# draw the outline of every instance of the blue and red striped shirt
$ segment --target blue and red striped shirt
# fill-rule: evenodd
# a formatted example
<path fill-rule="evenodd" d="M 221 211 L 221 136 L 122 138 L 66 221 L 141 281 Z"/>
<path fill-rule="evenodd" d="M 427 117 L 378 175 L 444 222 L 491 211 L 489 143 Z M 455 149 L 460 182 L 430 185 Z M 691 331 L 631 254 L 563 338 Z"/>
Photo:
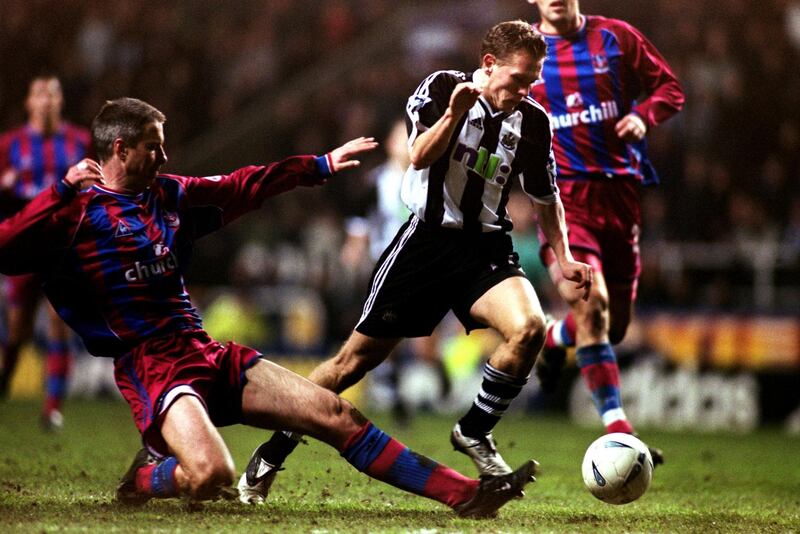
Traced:
<path fill-rule="evenodd" d="M 22 126 L 6 132 L 0 136 L 0 176 L 4 183 L 3 201 L 0 207 L 0 218 L 7 216 L 21 208 L 24 204 L 65 176 L 68 169 L 90 153 L 91 137 L 89 130 L 64 121 L 55 132 L 49 135 L 43 135 L 35 130 L 29 125 Z"/>
<path fill-rule="evenodd" d="M 616 135 L 614 127 L 621 118 L 632 112 L 640 116 L 648 127 L 657 125 L 679 111 L 684 101 L 683 90 L 662 55 L 639 31 L 624 21 L 596 16 L 584 16 L 580 29 L 568 36 L 543 34 L 548 46 L 541 79 L 531 87 L 531 96 L 547 109 L 554 132 L 553 146 L 560 179 L 578 179 L 586 175 L 631 176 L 648 181 L 651 170 L 646 159 L 644 143 L 628 144 Z"/>
<path fill-rule="evenodd" d="M 252 166 L 239 169 L 228 175 L 201 178 L 159 174 L 152 186 L 136 195 L 118 193 L 97 185 L 78 193 L 60 181 L 39 195 L 17 214 L 0 224 L 0 272 L 7 274 L 37 272 L 43 275 L 46 295 L 65 322 L 78 333 L 91 353 L 100 356 L 121 356 L 146 340 L 176 332 L 202 329 L 202 323 L 186 289 L 184 274 L 194 240 L 217 229 L 261 205 L 265 198 L 290 190 L 299 185 L 317 185 L 331 174 L 327 162 L 313 156 L 295 156 L 267 166 Z"/>

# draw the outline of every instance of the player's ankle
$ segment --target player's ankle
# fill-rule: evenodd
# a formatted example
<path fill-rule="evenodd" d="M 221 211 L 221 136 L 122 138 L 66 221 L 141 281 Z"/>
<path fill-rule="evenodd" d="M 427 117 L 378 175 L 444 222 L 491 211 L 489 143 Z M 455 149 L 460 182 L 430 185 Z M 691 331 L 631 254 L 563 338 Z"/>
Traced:
<path fill-rule="evenodd" d="M 606 433 L 613 433 L 617 432 L 629 434 L 633 434 L 634 430 L 630 422 L 624 419 L 620 419 L 612 422 L 606 426 Z"/>

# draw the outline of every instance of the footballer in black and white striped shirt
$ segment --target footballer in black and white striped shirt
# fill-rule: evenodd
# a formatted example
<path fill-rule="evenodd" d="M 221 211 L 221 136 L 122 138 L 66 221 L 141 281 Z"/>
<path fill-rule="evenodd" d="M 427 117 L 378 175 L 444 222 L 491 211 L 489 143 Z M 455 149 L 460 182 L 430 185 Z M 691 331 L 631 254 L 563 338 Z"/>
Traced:
<path fill-rule="evenodd" d="M 355 381 L 389 354 L 402 337 L 428 336 L 451 309 L 467 330 L 492 326 L 505 340 L 486 363 L 482 385 L 470 410 L 458 421 L 450 435 L 454 448 L 470 456 L 481 475 L 502 475 L 511 471 L 497 451 L 491 431 L 526 382 L 544 339 L 544 315 L 533 287 L 521 269 L 509 233 L 513 225 L 506 210 L 513 179 L 517 179 L 535 207 L 542 230 L 550 240 L 565 278 L 588 296 L 592 278 L 591 266 L 574 260 L 568 249 L 563 208 L 558 195 L 550 122 L 545 110 L 528 96 L 530 85 L 540 77 L 546 49 L 543 37 L 522 20 L 498 24 L 487 33 L 481 47 L 481 67 L 474 72 L 440 71 L 427 76 L 408 100 L 406 117 L 411 165 L 404 176 L 400 196 L 413 214 L 378 260 L 361 317 L 352 335 L 339 354 L 311 375 L 339 390 Z"/>
<path fill-rule="evenodd" d="M 491 431 L 525 384 L 545 338 L 544 315 L 534 289 L 520 267 L 510 236 L 511 221 L 505 211 L 512 180 L 519 176 L 523 189 L 534 202 L 541 226 L 550 241 L 564 275 L 588 296 L 592 278 L 591 266 L 574 260 L 568 249 L 563 209 L 556 188 L 549 119 L 542 108 L 527 97 L 529 86 L 539 77 L 546 51 L 543 37 L 523 20 L 496 24 L 483 38 L 480 69 L 472 74 L 444 70 L 428 75 L 408 101 L 407 114 L 411 166 L 403 179 L 402 198 L 413 213 L 380 257 L 374 269 L 362 315 L 351 336 L 335 357 L 321 364 L 308 376 L 313 381 L 337 392 L 348 388 L 385 359 L 403 337 L 428 336 L 451 309 L 467 330 L 492 327 L 504 338 L 484 368 L 481 388 L 468 412 L 457 423 L 449 436 L 454 447 L 470 457 L 483 477 L 511 474 L 511 470 L 498 452 Z"/>
<path fill-rule="evenodd" d="M 523 190 L 536 202 L 553 205 L 557 199 L 556 172 L 549 118 L 542 107 L 519 89 L 519 94 L 509 90 L 509 98 L 498 102 L 490 95 L 480 94 L 474 104 L 456 121 L 445 152 L 431 166 L 411 166 L 405 175 L 401 194 L 404 202 L 416 216 L 430 225 L 486 232 L 512 229 L 506 208 L 514 177 L 518 176 Z M 471 73 L 452 71 L 438 71 L 427 77 L 409 99 L 406 108 L 406 118 L 410 147 L 448 112 L 451 98 L 456 88 L 475 87 L 488 82 L 484 69 Z M 533 73 L 519 75 L 519 87 L 525 88 Z"/>

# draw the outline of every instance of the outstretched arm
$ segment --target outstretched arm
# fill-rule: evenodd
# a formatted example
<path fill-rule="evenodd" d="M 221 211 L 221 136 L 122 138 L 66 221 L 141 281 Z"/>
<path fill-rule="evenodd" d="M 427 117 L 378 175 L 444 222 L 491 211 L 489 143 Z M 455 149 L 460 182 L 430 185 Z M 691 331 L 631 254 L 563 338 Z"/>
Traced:
<path fill-rule="evenodd" d="M 358 167 L 360 163 L 358 156 L 377 147 L 378 143 L 372 137 L 360 137 L 349 141 L 322 156 L 303 155 L 290 157 L 264 166 L 249 166 L 238 169 L 227 175 L 201 177 L 190 177 L 163 175 L 164 178 L 172 178 L 180 183 L 186 192 L 180 210 L 193 210 L 196 216 L 191 218 L 197 224 L 191 234 L 196 238 L 214 231 L 238 218 L 245 213 L 259 208 L 266 199 L 294 189 L 298 186 L 313 186 L 325 184 L 334 173 Z"/>
<path fill-rule="evenodd" d="M 353 159 L 353 157 L 375 149 L 379 145 L 373 137 L 360 137 L 349 141 L 337 148 L 333 150 L 327 155 L 330 159 L 332 172 L 335 173 L 360 166 L 360 160 Z"/>
<path fill-rule="evenodd" d="M 538 215 L 539 224 L 556 256 L 564 278 L 575 283 L 577 289 L 583 289 L 583 300 L 588 300 L 593 280 L 593 271 L 590 265 L 574 260 L 570 251 L 567 237 L 563 206 L 560 200 L 551 204 L 545 204 L 534 202 L 534 208 Z"/>
<path fill-rule="evenodd" d="M 325 154 L 316 158 L 317 164 L 317 173 L 309 175 L 301 175 L 299 185 L 307 186 L 322 185 L 326 183 L 329 177 L 341 171 L 355 168 L 361 165 L 360 160 L 353 158 L 361 154 L 375 149 L 379 144 L 371 137 L 364 137 L 363 136 L 351 140 Z"/>

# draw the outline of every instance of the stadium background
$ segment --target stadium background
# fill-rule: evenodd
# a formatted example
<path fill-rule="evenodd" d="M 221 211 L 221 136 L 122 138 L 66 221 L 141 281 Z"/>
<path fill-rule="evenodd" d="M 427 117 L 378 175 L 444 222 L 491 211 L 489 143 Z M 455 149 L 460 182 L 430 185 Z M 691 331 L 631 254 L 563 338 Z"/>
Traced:
<path fill-rule="evenodd" d="M 638 319 L 621 352 L 625 401 L 633 421 L 670 426 L 749 429 L 761 423 L 776 423 L 800 434 L 800 160 L 800 2 L 793 0 L 582 0 L 583 11 L 625 18 L 643 31 L 665 55 L 688 92 L 683 113 L 650 134 L 651 156 L 662 177 L 662 187 L 644 191 L 643 260 Z M 521 0 L 425 2 L 374 0 L 288 1 L 89 1 L 5 0 L 0 7 L 0 127 L 7 128 L 24 121 L 22 104 L 29 79 L 44 70 L 58 73 L 64 83 L 67 118 L 86 125 L 104 100 L 125 95 L 145 99 L 166 112 L 168 163 L 164 170 L 199 175 L 214 174 L 246 164 L 271 161 L 295 153 L 319 153 L 357 135 L 373 135 L 382 140 L 420 78 L 438 68 L 474 69 L 481 34 L 493 23 L 512 18 L 533 18 L 534 8 Z M 322 188 L 279 197 L 243 221 L 206 239 L 198 249 L 188 281 L 214 335 L 242 340 L 296 366 L 332 352 L 356 322 L 372 262 L 344 267 L 339 259 L 346 219 L 367 210 L 373 195 L 365 176 L 385 158 L 379 153 L 365 159 L 362 170 Z M 581 388 L 566 387 L 554 398 L 542 397 L 533 385 L 517 408 L 569 410 L 574 418 L 595 421 Z M 447 336 L 442 348 L 457 375 L 492 347 L 491 336 Z M 81 357 L 73 388 L 77 392 L 96 391 L 109 376 L 103 362 Z M 29 351 L 12 390 L 18 395 L 38 394 L 36 348 Z M 527 266 L 547 310 L 563 309 L 535 260 Z M 532 236 L 517 232 L 517 245 L 533 251 Z"/>

